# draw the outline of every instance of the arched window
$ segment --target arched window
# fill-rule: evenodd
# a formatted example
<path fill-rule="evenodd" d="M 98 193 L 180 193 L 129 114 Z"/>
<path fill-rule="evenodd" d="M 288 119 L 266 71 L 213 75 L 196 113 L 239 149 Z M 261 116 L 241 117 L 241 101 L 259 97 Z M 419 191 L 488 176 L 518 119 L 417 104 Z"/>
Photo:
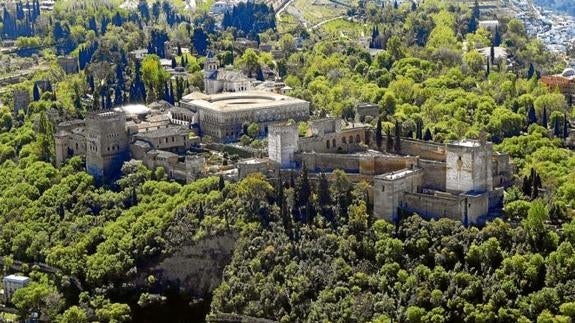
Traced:
<path fill-rule="evenodd" d="M 352 144 L 353 144 L 353 136 L 349 136 L 349 143 Z"/>
<path fill-rule="evenodd" d="M 346 141 L 346 137 L 342 137 L 342 143 L 344 144 L 348 143 Z"/>
<path fill-rule="evenodd" d="M 361 142 L 361 138 L 359 134 L 357 134 L 356 137 L 356 143 L 360 143 Z"/>
<path fill-rule="evenodd" d="M 336 146 L 336 140 L 335 137 L 332 141 L 332 145 L 334 149 Z"/>
<path fill-rule="evenodd" d="M 326 148 L 329 149 L 330 147 L 330 142 L 328 139 L 326 142 Z"/>

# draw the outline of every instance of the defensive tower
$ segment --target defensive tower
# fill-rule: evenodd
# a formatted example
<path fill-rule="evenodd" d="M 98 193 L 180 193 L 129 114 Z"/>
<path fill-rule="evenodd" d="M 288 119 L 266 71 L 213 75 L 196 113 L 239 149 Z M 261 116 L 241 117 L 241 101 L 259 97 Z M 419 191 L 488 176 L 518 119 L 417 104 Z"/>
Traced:
<path fill-rule="evenodd" d="M 107 111 L 105 112 L 90 113 L 86 118 L 86 166 L 87 172 L 98 179 L 113 177 L 119 173 L 124 161 L 129 158 L 128 139 L 126 129 L 126 118 L 124 112 L 116 111 Z"/>
<path fill-rule="evenodd" d="M 268 155 L 271 160 L 277 162 L 280 166 L 280 168 L 295 168 L 295 153 L 298 149 L 298 130 L 296 124 L 277 124 L 275 125 L 270 125 L 268 129 Z"/>

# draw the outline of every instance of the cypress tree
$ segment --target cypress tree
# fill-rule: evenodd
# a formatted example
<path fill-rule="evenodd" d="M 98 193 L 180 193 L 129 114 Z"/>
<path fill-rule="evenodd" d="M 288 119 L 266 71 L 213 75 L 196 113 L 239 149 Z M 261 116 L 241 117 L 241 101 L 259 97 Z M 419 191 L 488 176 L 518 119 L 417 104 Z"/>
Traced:
<path fill-rule="evenodd" d="M 542 186 L 541 179 L 539 175 L 535 172 L 534 171 L 533 182 L 532 195 L 532 199 L 536 199 L 539 195 L 539 190 Z"/>
<path fill-rule="evenodd" d="M 569 135 L 569 122 L 567 118 L 567 116 L 564 112 L 563 132 L 563 138 L 567 138 Z"/>
<path fill-rule="evenodd" d="M 562 133 L 563 133 L 561 125 L 561 122 L 559 118 L 555 118 L 553 121 L 553 135 L 556 137 L 562 137 Z"/>
<path fill-rule="evenodd" d="M 476 18 L 473 16 L 472 15 L 468 23 L 468 33 L 474 33 L 476 32 L 478 23 Z"/>
<path fill-rule="evenodd" d="M 391 134 L 391 130 L 389 128 L 386 132 L 386 152 L 392 152 L 394 146 L 393 141 Z"/>
<path fill-rule="evenodd" d="M 33 87 L 33 100 L 35 101 L 39 101 L 41 97 L 40 92 L 40 90 L 36 83 L 35 83 Z"/>
<path fill-rule="evenodd" d="M 53 150 L 54 145 L 53 128 L 51 123 L 47 117 L 45 112 L 43 110 L 40 114 L 38 124 L 38 144 L 40 148 L 40 156 L 41 160 L 50 163 L 52 162 Z"/>
<path fill-rule="evenodd" d="M 198 208 L 197 215 L 198 218 L 201 222 L 204 219 L 205 215 L 204 208 L 203 210 L 203 205 L 204 204 L 200 203 Z"/>
<path fill-rule="evenodd" d="M 395 153 L 400 153 L 401 150 L 400 141 L 401 130 L 399 121 L 396 121 L 395 126 L 395 132 L 394 145 L 394 149 Z"/>
<path fill-rule="evenodd" d="M 492 42 L 490 49 L 490 56 L 491 64 L 495 64 L 495 50 L 494 45 Z"/>
<path fill-rule="evenodd" d="M 122 92 L 123 92 L 121 87 L 118 85 L 116 85 L 114 92 L 114 105 L 118 106 L 122 105 L 123 101 Z"/>
<path fill-rule="evenodd" d="M 171 80 L 169 80 L 169 97 L 170 101 L 169 102 L 173 105 L 175 104 L 175 100 L 174 93 L 173 84 Z"/>
<path fill-rule="evenodd" d="M 375 133 L 375 138 L 378 149 L 382 149 L 381 148 L 383 142 L 382 125 L 382 121 L 380 116 L 377 120 L 376 128 Z"/>
<path fill-rule="evenodd" d="M 298 182 L 295 190 L 297 193 L 296 207 L 301 207 L 305 206 L 308 202 L 311 196 L 311 188 L 308 177 L 308 173 L 307 168 L 304 163 L 302 170 L 301 176 Z"/>
<path fill-rule="evenodd" d="M 527 116 L 528 124 L 529 125 L 536 123 L 537 123 L 537 119 L 536 112 L 534 108 L 533 104 L 529 104 L 528 113 L 528 118 Z"/>
<path fill-rule="evenodd" d="M 476 20 L 480 19 L 480 12 L 478 0 L 475 0 L 474 2 L 474 6 L 472 11 L 472 15 Z"/>
<path fill-rule="evenodd" d="M 496 28 L 494 36 L 494 42 L 495 46 L 500 46 L 502 42 L 500 30 L 499 32 L 499 29 L 497 25 Z"/>
<path fill-rule="evenodd" d="M 328 206 L 331 205 L 331 199 L 329 189 L 329 184 L 326 175 L 323 173 L 321 173 L 319 178 L 318 189 L 318 202 L 319 206 L 323 208 Z"/>
<path fill-rule="evenodd" d="M 527 79 L 531 79 L 535 74 L 535 69 L 532 63 L 530 63 L 527 74 Z"/>
<path fill-rule="evenodd" d="M 427 127 L 424 135 L 423 138 L 424 141 L 429 141 L 433 140 L 433 137 L 430 129 L 428 128 Z"/>
<path fill-rule="evenodd" d="M 531 177 L 525 176 L 523 178 L 522 185 L 522 189 L 523 195 L 529 198 L 531 197 L 531 192 L 532 182 L 530 178 Z"/>
<path fill-rule="evenodd" d="M 418 119 L 416 122 L 416 139 L 421 140 L 423 136 L 422 131 L 423 123 L 422 121 Z"/>
<path fill-rule="evenodd" d="M 544 105 L 542 113 L 542 126 L 547 129 L 548 126 L 547 115 L 546 107 Z"/>
<path fill-rule="evenodd" d="M 218 187 L 218 189 L 221 193 L 225 187 L 225 181 L 223 175 L 220 175 L 219 178 Z"/>

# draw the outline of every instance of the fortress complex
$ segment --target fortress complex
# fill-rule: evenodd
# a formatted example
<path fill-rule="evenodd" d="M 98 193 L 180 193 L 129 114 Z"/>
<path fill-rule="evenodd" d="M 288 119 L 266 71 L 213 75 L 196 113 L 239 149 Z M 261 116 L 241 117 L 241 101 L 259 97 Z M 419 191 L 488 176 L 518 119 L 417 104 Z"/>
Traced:
<path fill-rule="evenodd" d="M 84 120 L 73 120 L 60 123 L 55 134 L 56 154 L 56 165 L 62 165 L 66 159 L 75 156 L 84 156 L 86 160 L 86 171 L 97 179 L 113 178 L 119 174 L 123 163 L 131 158 L 140 160 L 151 169 L 161 166 L 165 168 L 169 177 L 183 181 L 190 181 L 203 171 L 205 160 L 191 156 L 187 156 L 186 152 L 193 146 L 199 144 L 199 138 L 193 134 L 189 127 L 182 126 L 182 122 L 187 122 L 188 116 L 179 112 L 172 114 L 165 112 L 157 113 L 144 107 L 129 106 L 125 109 L 121 108 L 113 110 L 94 112 L 89 113 Z M 175 119 L 178 115 L 186 120 Z"/>
<path fill-rule="evenodd" d="M 373 191 L 370 195 L 374 205 L 374 216 L 394 222 L 398 221 L 401 211 L 414 212 L 429 218 L 447 217 L 457 219 L 466 225 L 480 223 L 493 214 L 501 210 L 504 187 L 511 183 L 513 171 L 508 155 L 493 152 L 492 143 L 474 140 L 465 140 L 440 144 L 403 138 L 400 141 L 400 150 L 389 153 L 379 152 L 375 146 L 370 127 L 359 124 L 349 124 L 345 127 L 340 119 L 324 119 L 311 123 L 309 136 L 299 138 L 296 126 L 283 124 L 270 126 L 268 145 L 269 158 L 285 173 L 304 166 L 312 173 L 329 173 L 336 169 L 343 169 L 353 181 L 366 180 L 373 184 Z"/>
<path fill-rule="evenodd" d="M 202 136 L 207 135 L 219 142 L 231 142 L 238 141 L 243 134 L 243 125 L 255 122 L 259 125 L 260 135 L 264 136 L 268 134 L 270 124 L 289 120 L 300 121 L 309 119 L 309 102 L 277 93 L 258 91 L 245 91 L 243 92 L 231 92 L 207 95 L 197 92 L 185 96 L 180 103 L 181 107 L 185 108 L 197 114 L 196 119 Z"/>

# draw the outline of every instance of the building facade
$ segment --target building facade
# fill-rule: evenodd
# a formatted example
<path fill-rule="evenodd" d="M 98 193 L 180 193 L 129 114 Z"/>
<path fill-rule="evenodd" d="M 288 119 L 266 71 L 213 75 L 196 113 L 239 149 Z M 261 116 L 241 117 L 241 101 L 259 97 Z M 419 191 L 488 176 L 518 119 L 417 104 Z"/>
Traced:
<path fill-rule="evenodd" d="M 76 57 L 68 56 L 61 56 L 57 58 L 57 61 L 59 65 L 64 71 L 67 74 L 72 74 L 77 73 L 79 69 L 78 60 Z"/>
<path fill-rule="evenodd" d="M 20 110 L 25 110 L 26 112 L 31 101 L 30 94 L 27 90 L 21 90 L 17 89 L 13 93 L 14 114 L 18 114 Z"/>
<path fill-rule="evenodd" d="M 5 303 L 10 301 L 13 295 L 16 291 L 28 285 L 31 279 L 25 276 L 9 275 L 3 278 L 4 298 Z"/>
<path fill-rule="evenodd" d="M 575 100 L 575 69 L 571 68 L 566 68 L 561 74 L 545 76 L 541 76 L 541 82 L 547 86 L 551 90 L 557 90 L 564 94 L 568 105 L 571 107 L 573 107 Z"/>
<path fill-rule="evenodd" d="M 224 92 L 233 92 L 248 91 L 252 89 L 252 84 L 253 80 L 248 78 L 239 71 L 235 70 L 231 67 L 221 68 L 217 67 L 219 63 L 216 57 L 207 57 L 204 67 L 204 92 L 207 94 L 214 94 Z"/>
<path fill-rule="evenodd" d="M 309 102 L 275 93 L 252 91 L 235 93 L 225 93 L 206 95 L 199 93 L 193 93 L 183 98 L 180 103 L 182 107 L 196 113 L 201 135 L 210 137 L 217 142 L 237 142 L 244 133 L 244 124 L 258 123 L 260 131 L 259 135 L 266 136 L 269 132 L 269 125 L 290 120 L 296 121 L 303 121 L 309 119 Z"/>
<path fill-rule="evenodd" d="M 86 169 L 89 174 L 99 179 L 106 177 L 113 177 L 119 173 L 124 162 L 129 159 L 128 138 L 126 128 L 126 117 L 124 113 L 119 111 L 105 111 L 107 112 L 91 113 L 86 117 Z"/>

